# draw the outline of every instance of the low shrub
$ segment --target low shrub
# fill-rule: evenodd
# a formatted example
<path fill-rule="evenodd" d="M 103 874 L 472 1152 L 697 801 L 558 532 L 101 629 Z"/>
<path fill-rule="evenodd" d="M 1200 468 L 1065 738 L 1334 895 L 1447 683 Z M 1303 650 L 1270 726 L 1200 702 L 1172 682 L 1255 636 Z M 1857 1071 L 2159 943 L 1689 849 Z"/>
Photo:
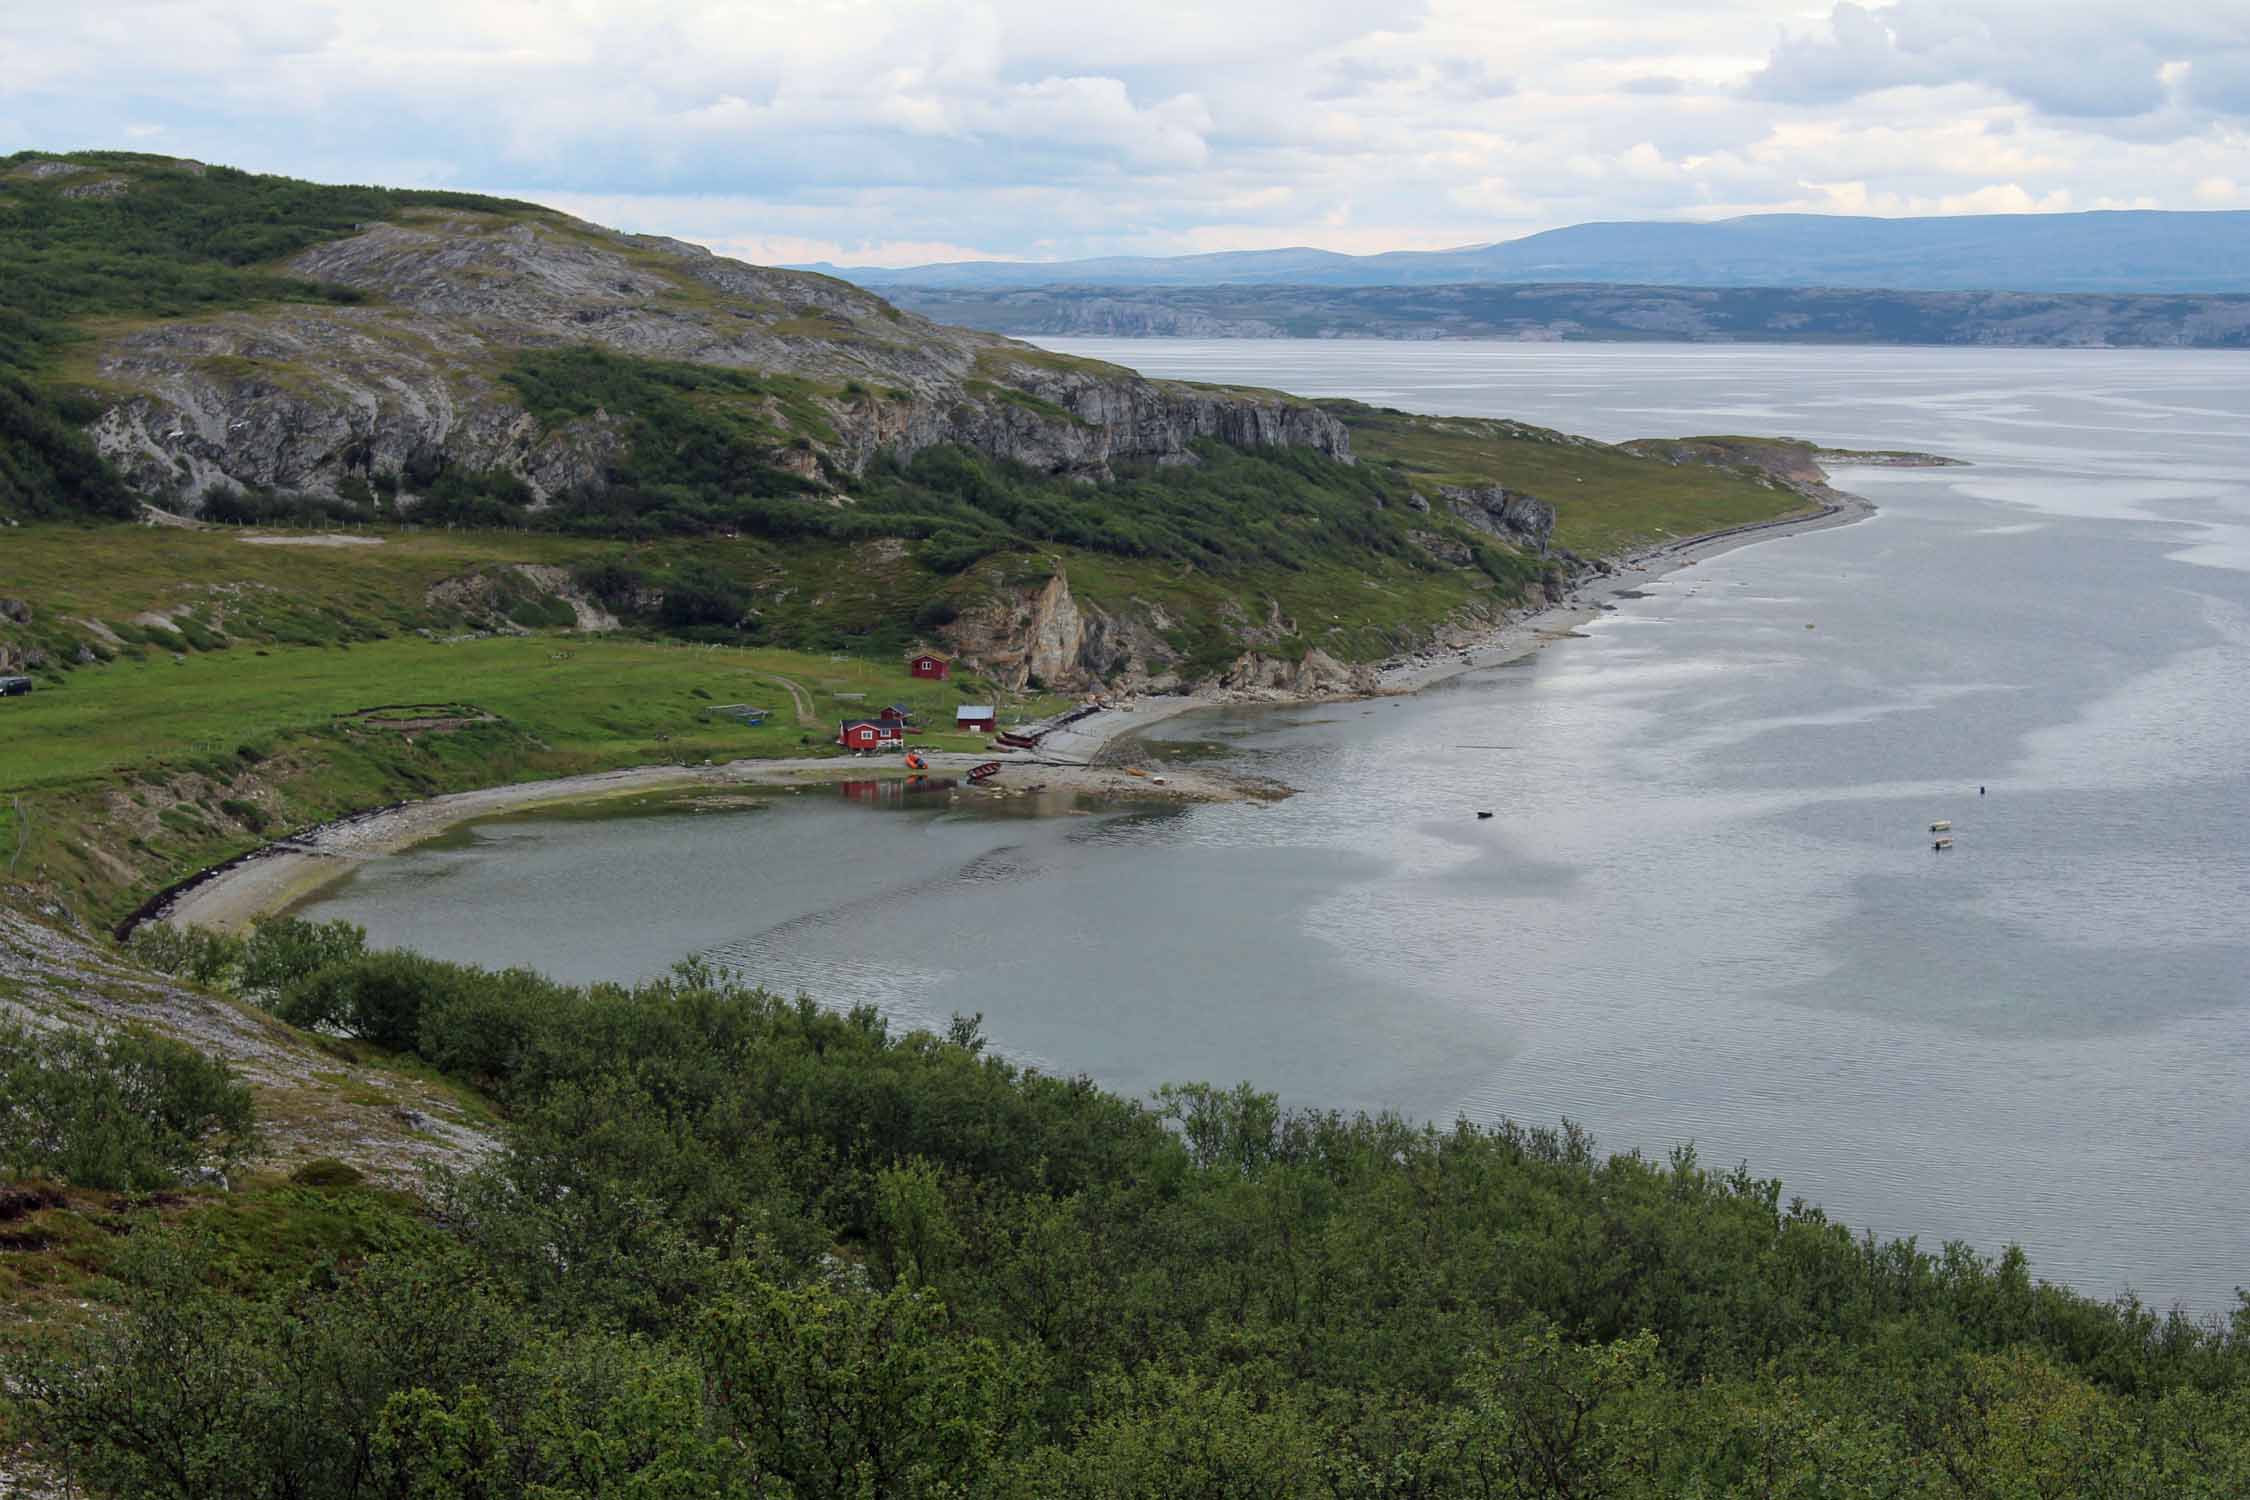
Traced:
<path fill-rule="evenodd" d="M 391 951 L 338 961 L 296 978 L 281 990 L 273 1009 L 285 1020 L 300 1027 L 344 1034 L 396 1050 L 412 1050 L 418 1041 L 423 1010 L 469 988 L 472 973 L 410 953 Z"/>
<path fill-rule="evenodd" d="M 333 1158 L 323 1157 L 305 1162 L 291 1173 L 290 1181 L 300 1186 L 316 1188 L 335 1188 L 359 1186 L 365 1181 L 364 1174 L 349 1164 Z"/>
<path fill-rule="evenodd" d="M 124 1191 L 146 1191 L 183 1182 L 202 1169 L 229 1170 L 256 1144 L 251 1092 L 226 1065 L 177 1042 L 137 1030 L 33 1032 L 13 1023 L 0 1025 L 0 1167 L 16 1175 L 45 1175 L 81 1186 Z"/>

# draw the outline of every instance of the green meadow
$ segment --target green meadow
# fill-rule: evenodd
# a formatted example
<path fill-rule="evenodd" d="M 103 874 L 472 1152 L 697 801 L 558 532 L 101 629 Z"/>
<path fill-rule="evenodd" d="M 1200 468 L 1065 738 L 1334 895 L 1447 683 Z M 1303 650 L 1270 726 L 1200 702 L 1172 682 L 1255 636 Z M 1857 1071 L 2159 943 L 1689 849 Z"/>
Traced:
<path fill-rule="evenodd" d="M 190 765 L 246 747 L 263 753 L 285 737 L 323 730 L 412 738 L 412 731 L 389 727 L 399 719 L 500 719 L 544 749 L 538 766 L 557 770 L 650 762 L 823 753 L 839 719 L 893 703 L 907 704 L 931 725 L 950 725 L 967 684 L 916 682 L 899 666 L 781 651 L 558 634 L 437 641 L 414 636 L 325 649 L 248 650 L 153 656 L 72 674 L 66 687 L 6 702 L 0 736 L 0 788 L 23 791 L 170 763 Z M 740 703 L 773 710 L 755 729 L 715 710 Z M 935 748 L 975 748 L 983 737 L 933 733 L 926 740 Z M 814 724 L 799 724 L 798 700 L 783 680 L 799 689 Z M 1031 712 L 1061 700 L 1035 698 L 1015 706 Z"/>

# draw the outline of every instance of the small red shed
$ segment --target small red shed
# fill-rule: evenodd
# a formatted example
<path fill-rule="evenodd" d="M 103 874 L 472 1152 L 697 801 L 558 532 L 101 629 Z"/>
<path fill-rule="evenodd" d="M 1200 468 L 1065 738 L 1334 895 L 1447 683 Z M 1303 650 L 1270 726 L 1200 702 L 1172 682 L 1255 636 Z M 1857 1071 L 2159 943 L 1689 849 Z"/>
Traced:
<path fill-rule="evenodd" d="M 987 705 L 965 705 L 958 708 L 956 714 L 956 732 L 994 732 L 997 728 L 996 709 Z"/>
<path fill-rule="evenodd" d="M 910 676 L 920 679 L 945 680 L 949 677 L 950 665 L 946 658 L 930 653 L 915 655 L 909 662 Z"/>
<path fill-rule="evenodd" d="M 848 749 L 861 751 L 899 748 L 903 743 L 902 725 L 895 721 L 873 720 L 856 720 L 842 722 L 837 742 Z"/>
<path fill-rule="evenodd" d="M 880 711 L 878 718 L 883 721 L 895 721 L 903 724 L 911 720 L 913 714 L 911 708 L 904 705 L 895 704 L 886 706 Z"/>

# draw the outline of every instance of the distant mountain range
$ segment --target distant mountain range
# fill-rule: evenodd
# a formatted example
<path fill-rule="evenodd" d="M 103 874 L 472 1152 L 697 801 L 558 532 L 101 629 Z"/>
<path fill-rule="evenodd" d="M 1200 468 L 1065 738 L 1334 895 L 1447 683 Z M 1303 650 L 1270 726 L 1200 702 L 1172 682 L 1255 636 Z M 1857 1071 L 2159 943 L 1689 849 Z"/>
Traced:
<path fill-rule="evenodd" d="M 883 292 L 894 303 L 935 320 L 1019 337 L 1358 338 L 1933 344 L 2035 347 L 2163 347 L 2250 348 L 2250 295 L 1886 291 L 1825 288 L 1724 288 L 1575 284 L 1452 284 L 1424 287 L 1221 286 L 976 288 L 889 286 Z"/>
<path fill-rule="evenodd" d="M 1452 250 L 1351 256 L 1313 249 L 1232 252 L 1172 257 L 1116 257 L 1054 262 L 958 262 L 902 268 L 840 267 L 823 263 L 805 267 L 872 288 L 1010 289 L 1044 286 L 1159 288 L 1264 285 L 1307 287 L 1400 287 L 1510 283 L 1584 283 L 1687 287 L 1848 288 L 1873 290 L 2146 293 L 2250 293 L 2250 212 L 2117 212 L 1893 218 L 1789 214 L 1758 215 L 1709 223 L 1629 222 L 1583 224 L 1493 244 Z"/>

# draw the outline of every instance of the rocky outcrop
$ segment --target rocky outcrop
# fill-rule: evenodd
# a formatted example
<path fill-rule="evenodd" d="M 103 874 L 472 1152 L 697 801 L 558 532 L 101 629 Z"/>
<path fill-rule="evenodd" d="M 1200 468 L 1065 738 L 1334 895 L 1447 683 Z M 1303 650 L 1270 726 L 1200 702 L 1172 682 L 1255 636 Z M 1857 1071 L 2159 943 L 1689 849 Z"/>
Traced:
<path fill-rule="evenodd" d="M 1345 664 L 1316 648 L 1295 659 L 1271 656 L 1255 652 L 1245 653 L 1218 680 L 1216 686 L 1237 694 L 1253 696 L 1267 694 L 1289 700 L 1338 696 L 1361 696 L 1374 693 L 1380 685 L 1379 667 L 1374 663 Z"/>
<path fill-rule="evenodd" d="M 1438 493 L 1454 514 L 1474 528 L 1517 545 L 1528 544 L 1537 554 L 1546 555 L 1556 518 L 1554 507 L 1543 500 L 1499 486 L 1468 487 L 1440 486 Z"/>
<path fill-rule="evenodd" d="M 1296 699 L 1372 693 L 1379 685 L 1378 665 L 1346 663 L 1317 648 L 1290 655 L 1272 649 L 1296 635 L 1298 626 L 1269 601 L 1263 622 L 1233 611 L 1227 621 L 1229 634 L 1247 647 L 1220 670 L 1191 679 L 1183 675 L 1167 633 L 1178 625 L 1158 605 L 1137 599 L 1119 612 L 1106 611 L 1073 595 L 1066 576 L 1060 573 L 964 611 L 944 632 L 948 647 L 968 666 L 1015 692 L 1032 686 L 1058 692 L 1218 690 L 1233 696 Z"/>
<path fill-rule="evenodd" d="M 92 429 L 98 445 L 142 494 L 186 511 L 217 484 L 326 495 L 356 477 L 432 475 L 441 466 L 511 473 L 541 499 L 605 479 L 630 439 L 622 423 L 601 412 L 550 428 L 532 419 L 502 376 L 518 351 L 589 344 L 621 354 L 796 377 L 797 403 L 771 402 L 774 429 L 801 444 L 776 453 L 815 477 L 844 485 L 877 457 L 953 443 L 1050 472 L 1101 477 L 1119 462 L 1191 462 L 1195 442 L 1305 447 L 1348 462 L 1350 443 L 1341 422 L 1305 402 L 1149 381 L 1125 369 L 1051 355 L 994 335 L 938 325 L 829 277 L 745 265 L 672 240 L 622 235 L 560 217 L 429 211 L 406 223 L 380 223 L 296 255 L 286 269 L 360 300 L 357 305 L 292 304 L 140 326 L 109 337 L 94 353 L 95 370 L 112 400 Z"/>
<path fill-rule="evenodd" d="M 1168 690 L 1180 684 L 1169 664 L 1170 651 L 1162 635 L 1162 614 L 1153 608 L 1138 617 L 1116 616 L 1075 598 L 1064 575 L 1059 572 L 1042 582 L 991 598 L 963 612 L 943 631 L 949 649 L 975 670 L 1015 692 L 1034 684 L 1046 690 L 1073 693 L 1105 688 L 1124 690 Z"/>

